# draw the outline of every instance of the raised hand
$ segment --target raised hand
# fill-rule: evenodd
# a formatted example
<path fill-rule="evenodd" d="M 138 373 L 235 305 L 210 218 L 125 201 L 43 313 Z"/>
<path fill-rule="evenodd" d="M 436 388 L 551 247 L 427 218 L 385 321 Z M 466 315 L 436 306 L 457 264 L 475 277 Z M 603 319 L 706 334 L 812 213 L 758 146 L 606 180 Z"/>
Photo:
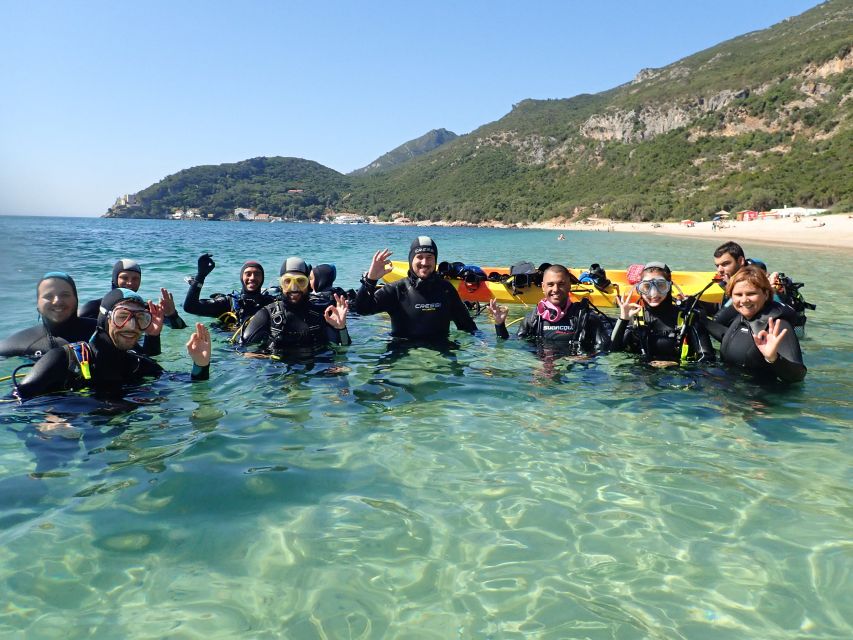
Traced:
<path fill-rule="evenodd" d="M 145 332 L 146 335 L 155 336 L 159 336 L 163 328 L 164 318 L 163 308 L 161 304 L 156 304 L 150 300 L 148 302 L 148 309 L 152 316 L 152 320 Z"/>
<path fill-rule="evenodd" d="M 198 279 L 203 280 L 215 267 L 215 263 L 212 258 L 212 254 L 206 253 L 201 255 L 198 259 L 197 271 Z"/>
<path fill-rule="evenodd" d="M 489 311 L 494 319 L 494 323 L 497 325 L 505 324 L 508 313 L 508 307 L 499 305 L 498 304 L 496 299 L 492 298 L 489 303 Z"/>
<path fill-rule="evenodd" d="M 209 365 L 211 358 L 211 340 L 209 332 L 206 326 L 201 323 L 196 323 L 195 327 L 195 331 L 190 337 L 186 345 L 187 351 L 195 365 L 203 367 Z"/>
<path fill-rule="evenodd" d="M 775 362 L 778 357 L 778 349 L 780 344 L 788 329 L 781 329 L 780 319 L 771 318 L 768 322 L 768 326 L 766 330 L 762 330 L 758 334 L 753 336 L 754 341 L 757 347 L 764 357 L 770 363 Z"/>
<path fill-rule="evenodd" d="M 345 296 L 334 294 L 336 305 L 329 305 L 325 310 L 324 315 L 328 324 L 333 327 L 340 330 L 346 328 L 346 319 L 349 307 L 348 299 Z"/>
<path fill-rule="evenodd" d="M 173 317 L 176 313 L 176 309 L 173 296 L 167 289 L 161 287 L 161 297 L 159 303 L 163 310 L 164 317 Z"/>
<path fill-rule="evenodd" d="M 372 259 L 370 267 L 367 274 L 367 278 L 371 280 L 378 280 L 393 269 L 390 259 L 392 252 L 386 248 L 375 253 Z"/>
<path fill-rule="evenodd" d="M 621 320 L 628 320 L 634 317 L 640 313 L 642 309 L 641 305 L 630 300 L 633 294 L 633 289 L 629 289 L 624 295 L 617 295 L 616 298 L 617 305 L 619 306 Z"/>

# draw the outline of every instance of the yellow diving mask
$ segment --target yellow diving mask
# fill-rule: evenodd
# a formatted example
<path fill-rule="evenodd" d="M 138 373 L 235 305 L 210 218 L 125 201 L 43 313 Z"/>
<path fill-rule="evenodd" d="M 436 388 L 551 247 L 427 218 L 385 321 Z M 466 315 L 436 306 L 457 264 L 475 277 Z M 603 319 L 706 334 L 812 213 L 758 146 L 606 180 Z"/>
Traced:
<path fill-rule="evenodd" d="M 286 274 L 281 277 L 280 283 L 283 292 L 305 292 L 309 286 L 309 277 L 301 274 Z"/>

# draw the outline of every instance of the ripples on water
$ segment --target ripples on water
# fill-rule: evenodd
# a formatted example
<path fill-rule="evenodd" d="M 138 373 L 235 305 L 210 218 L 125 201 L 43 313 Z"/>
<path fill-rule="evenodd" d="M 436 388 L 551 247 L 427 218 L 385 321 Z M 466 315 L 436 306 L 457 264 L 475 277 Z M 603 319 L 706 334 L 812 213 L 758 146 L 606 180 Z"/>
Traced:
<path fill-rule="evenodd" d="M 447 349 L 394 349 L 386 339 L 389 324 L 382 316 L 351 320 L 353 346 L 302 364 L 237 358 L 218 334 L 211 382 L 186 385 L 185 335 L 165 330 L 163 364 L 176 374 L 141 386 L 122 403 L 104 404 L 86 397 L 49 398 L 0 408 L 0 633 L 11 637 L 574 638 L 853 638 L 851 452 L 850 322 L 843 300 L 834 300 L 821 285 L 853 265 L 848 254 L 756 248 L 751 253 L 807 280 L 807 298 L 818 303 L 803 345 L 810 373 L 803 385 L 781 390 L 762 386 L 713 366 L 652 371 L 619 354 L 593 360 L 544 359 L 515 341 L 497 345 L 487 321 L 481 336 L 454 335 L 456 345 Z M 198 252 L 212 249 L 219 264 L 204 292 L 231 290 L 243 258 L 261 258 L 271 275 L 288 253 L 337 263 L 342 285 L 354 286 L 373 249 L 387 245 L 404 255 L 414 229 L 0 218 L 4 247 L 0 273 L 4 334 L 32 322 L 33 284 L 43 270 L 66 267 L 77 277 L 83 300 L 102 294 L 114 259 L 127 255 L 143 262 L 143 291 L 151 296 L 162 283 L 184 296 L 182 276 L 192 273 Z M 660 257 L 685 268 L 707 268 L 714 241 L 663 240 L 660 252 L 646 250 L 647 237 L 597 233 L 569 234 L 569 243 L 556 243 L 551 232 L 432 229 L 444 258 L 471 257 L 470 262 L 551 261 L 624 264 Z M 32 237 L 45 238 L 38 268 L 28 258 Z"/>

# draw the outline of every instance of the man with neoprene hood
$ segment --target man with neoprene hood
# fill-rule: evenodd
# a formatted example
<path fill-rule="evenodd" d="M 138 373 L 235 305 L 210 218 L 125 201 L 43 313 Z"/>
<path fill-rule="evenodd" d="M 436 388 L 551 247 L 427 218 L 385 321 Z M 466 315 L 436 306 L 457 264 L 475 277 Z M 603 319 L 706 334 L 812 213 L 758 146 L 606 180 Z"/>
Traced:
<path fill-rule="evenodd" d="M 0 356 L 10 357 L 15 356 L 40 357 L 52 348 L 71 342 L 88 339 L 94 333 L 96 322 L 92 319 L 79 317 L 77 313 L 78 295 L 75 282 L 71 276 L 64 272 L 47 272 L 37 283 L 37 308 L 40 320 L 39 324 L 17 332 L 0 341 Z"/>
<path fill-rule="evenodd" d="M 142 281 L 141 265 L 133 259 L 124 258 L 119 260 L 113 265 L 111 281 L 111 290 L 118 288 L 124 288 L 138 293 Z M 165 314 L 165 322 L 171 329 L 184 329 L 187 325 L 179 315 L 175 307 L 173 296 L 167 289 L 161 287 L 161 297 L 160 302 L 163 306 Z M 80 307 L 78 315 L 83 318 L 97 319 L 101 304 L 101 299 L 95 299 L 89 301 Z"/>
<path fill-rule="evenodd" d="M 392 326 L 391 335 L 396 338 L 431 341 L 447 339 L 451 320 L 462 332 L 475 333 L 477 327 L 468 310 L 452 283 L 440 277 L 436 272 L 437 258 L 437 245 L 429 236 L 418 236 L 411 244 L 408 257 L 409 270 L 406 277 L 381 287 L 377 286 L 379 280 L 392 268 L 390 260 L 391 251 L 384 249 L 375 253 L 368 271 L 361 280 L 362 284 L 356 295 L 355 309 L 361 316 L 385 312 L 389 314 Z"/>
<path fill-rule="evenodd" d="M 260 310 L 252 317 L 241 332 L 241 345 L 261 344 L 266 352 L 279 355 L 311 355 L 327 348 L 330 344 L 347 345 L 351 343 L 346 326 L 348 303 L 345 297 L 335 294 L 331 304 L 322 301 L 318 303 L 310 298 L 310 266 L 300 257 L 294 256 L 286 259 L 280 269 L 281 298 Z"/>
<path fill-rule="evenodd" d="M 241 290 L 226 294 L 216 293 L 210 298 L 200 299 L 200 292 L 206 277 L 214 270 L 215 264 L 210 253 L 205 253 L 198 258 L 197 273 L 189 282 L 189 287 L 183 306 L 185 312 L 201 316 L 218 318 L 224 327 L 232 329 L 243 324 L 262 308 L 274 302 L 274 298 L 262 290 L 264 279 L 264 268 L 259 262 L 252 260 L 245 261 L 240 270 Z"/>

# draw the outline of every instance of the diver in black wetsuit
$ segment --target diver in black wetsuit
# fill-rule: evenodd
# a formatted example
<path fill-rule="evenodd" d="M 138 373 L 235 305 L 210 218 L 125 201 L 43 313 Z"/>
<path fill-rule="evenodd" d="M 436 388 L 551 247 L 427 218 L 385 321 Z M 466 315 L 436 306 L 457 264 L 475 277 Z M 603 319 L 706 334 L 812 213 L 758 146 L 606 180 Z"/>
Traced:
<path fill-rule="evenodd" d="M 309 278 L 311 291 L 310 289 L 309 297 L 312 303 L 329 305 L 335 303 L 334 295 L 345 296 L 349 302 L 354 302 L 355 292 L 352 290 L 346 291 L 340 287 L 334 286 L 337 274 L 335 265 L 331 264 L 320 264 L 312 266 Z"/>
<path fill-rule="evenodd" d="M 803 380 L 807 372 L 802 357 L 800 346 L 791 321 L 794 317 L 790 308 L 773 300 L 773 290 L 765 272 L 757 266 L 746 266 L 737 272 L 729 282 L 727 293 L 738 316 L 728 327 L 712 321 L 707 322 L 708 329 L 714 337 L 721 341 L 720 354 L 723 362 L 747 369 L 762 377 L 781 380 L 785 382 L 797 382 Z"/>
<path fill-rule="evenodd" d="M 662 262 L 650 262 L 643 267 L 642 279 L 636 286 L 643 303 L 630 302 L 634 289 L 617 299 L 620 310 L 620 314 L 612 333 L 611 351 L 625 351 L 642 354 L 643 359 L 654 364 L 676 363 L 682 361 L 714 362 L 715 357 L 709 334 L 704 326 L 692 300 L 683 304 L 676 303 L 672 297 L 672 283 L 670 268 Z"/>
<path fill-rule="evenodd" d="M 390 270 L 390 251 L 386 249 L 375 252 L 369 270 L 362 279 L 362 285 L 356 294 L 355 311 L 362 316 L 386 311 L 391 319 L 393 337 L 428 341 L 447 339 L 451 320 L 462 331 L 474 333 L 478 328 L 453 285 L 436 274 L 437 247 L 434 241 L 426 236 L 420 236 L 411 243 L 409 254 L 409 269 L 407 277 L 378 288 L 377 281 Z"/>
<path fill-rule="evenodd" d="M 346 326 L 348 303 L 344 296 L 334 295 L 334 304 L 311 302 L 309 295 L 309 281 L 310 267 L 300 257 L 289 257 L 280 269 L 282 297 L 255 313 L 241 332 L 241 345 L 261 344 L 267 353 L 309 355 L 328 348 L 329 344 L 347 345 L 351 343 Z"/>
<path fill-rule="evenodd" d="M 190 281 L 183 308 L 187 313 L 219 319 L 224 328 L 233 329 L 243 324 L 259 310 L 274 301 L 274 297 L 261 290 L 264 280 L 264 268 L 258 261 L 245 261 L 240 270 L 240 279 L 242 286 L 241 292 L 235 291 L 229 294 L 215 294 L 210 299 L 200 299 L 200 292 L 205 279 L 215 267 L 211 254 L 205 253 L 199 257 L 197 274 Z"/>
<path fill-rule="evenodd" d="M 792 309 L 789 313 L 792 323 L 801 337 L 807 320 L 805 313 L 806 309 L 814 309 L 815 306 L 806 302 L 798 291 L 802 284 L 796 285 L 788 278 L 776 271 L 768 276 L 774 290 L 773 300 Z M 743 267 L 753 265 L 760 267 L 766 274 L 768 270 L 765 263 L 758 259 L 746 258 L 742 247 L 737 243 L 730 241 L 718 247 L 714 253 L 715 267 L 717 271 L 719 285 L 725 290 L 731 278 Z M 728 294 L 724 294 L 720 305 L 702 304 L 714 322 L 728 327 L 740 314 L 732 307 Z"/>
<path fill-rule="evenodd" d="M 96 324 L 93 319 L 81 318 L 77 315 L 78 297 L 75 281 L 65 272 L 49 272 L 40 279 L 37 285 L 37 308 L 41 318 L 41 324 L 19 331 L 0 342 L 0 356 L 22 356 L 39 357 L 51 349 L 72 342 L 89 339 L 95 330 Z"/>
<path fill-rule="evenodd" d="M 124 384 L 137 382 L 146 377 L 157 377 L 164 371 L 154 360 L 133 350 L 144 330 L 158 335 L 163 325 L 163 307 L 152 303 L 146 304 L 138 294 L 128 289 L 118 288 L 104 296 L 95 334 L 88 341 L 69 344 L 51 350 L 38 361 L 22 382 L 15 384 L 15 395 L 23 400 L 41 394 L 70 389 L 89 387 L 101 392 L 118 392 Z M 193 380 L 203 380 L 209 378 L 210 337 L 203 325 L 197 323 L 196 330 L 186 345 L 194 364 L 192 374 Z"/>
<path fill-rule="evenodd" d="M 611 319 L 591 306 L 587 299 L 572 303 L 570 299 L 571 281 L 568 269 L 561 265 L 551 265 L 543 272 L 542 289 L 544 296 L 535 310 L 529 313 L 522 321 L 517 333 L 518 338 L 537 341 L 553 346 L 558 346 L 569 355 L 607 351 L 610 345 Z M 498 338 L 507 339 L 509 334 L 505 323 L 508 311 L 506 307 L 499 306 L 493 298 L 489 304 L 489 309 L 495 319 L 495 328 Z"/>
<path fill-rule="evenodd" d="M 111 289 L 125 288 L 138 293 L 141 283 L 141 267 L 137 261 L 125 258 L 117 261 L 112 268 Z M 161 287 L 161 295 L 160 304 L 164 306 L 166 324 L 173 329 L 184 329 L 187 325 L 179 315 L 175 307 L 173 296 L 167 289 Z M 81 307 L 78 313 L 80 317 L 97 319 L 100 312 L 101 299 L 95 299 L 87 302 Z"/>

